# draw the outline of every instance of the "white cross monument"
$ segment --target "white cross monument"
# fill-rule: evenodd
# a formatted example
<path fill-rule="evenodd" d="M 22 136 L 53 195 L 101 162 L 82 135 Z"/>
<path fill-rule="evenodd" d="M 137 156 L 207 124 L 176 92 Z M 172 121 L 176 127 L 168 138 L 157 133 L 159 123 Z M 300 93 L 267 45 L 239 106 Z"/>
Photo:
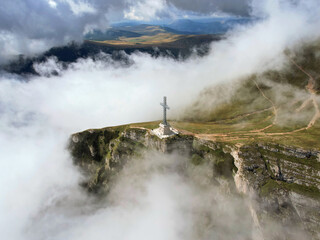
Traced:
<path fill-rule="evenodd" d="M 170 109 L 168 105 L 167 104 L 167 99 L 165 95 L 162 103 L 159 104 L 163 107 L 163 122 L 159 124 L 159 128 L 153 130 L 153 133 L 159 137 L 159 138 L 163 138 L 170 137 L 170 136 L 178 134 L 178 131 L 170 126 L 171 125 L 167 123 L 167 118 L 166 120 L 167 114 L 167 110 L 169 110 Z"/>
<path fill-rule="evenodd" d="M 160 103 L 160 104 L 163 108 L 163 123 L 161 123 L 165 126 L 169 126 L 168 125 L 166 118 L 166 111 L 167 109 L 170 110 L 169 106 L 167 104 L 166 100 L 167 100 L 166 96 L 164 96 L 163 103 Z"/>

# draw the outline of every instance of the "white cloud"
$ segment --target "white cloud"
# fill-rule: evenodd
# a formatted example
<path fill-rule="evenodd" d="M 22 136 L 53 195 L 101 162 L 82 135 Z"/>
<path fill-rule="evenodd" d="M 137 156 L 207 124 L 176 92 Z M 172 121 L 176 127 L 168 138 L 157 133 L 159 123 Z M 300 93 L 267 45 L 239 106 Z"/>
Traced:
<path fill-rule="evenodd" d="M 28 38 L 24 35 L 15 34 L 9 31 L 0 31 L 0 52 L 1 50 L 0 59 L 0 64 L 4 63 L 8 60 L 13 59 L 15 55 L 16 56 L 20 54 L 25 54 L 29 55 L 30 54 L 42 52 L 48 49 L 48 44 L 53 45 L 57 42 L 56 41 L 52 39 L 36 39 Z M 70 41 L 70 38 L 67 40 Z"/>
<path fill-rule="evenodd" d="M 60 0 L 61 2 L 65 2 L 69 4 L 71 9 L 74 14 L 79 15 L 86 13 L 90 13 L 91 14 L 96 13 L 96 10 L 89 2 L 81 0 Z"/>
<path fill-rule="evenodd" d="M 49 3 L 50 7 L 55 8 L 57 7 L 57 3 L 53 0 L 48 0 L 48 5 Z"/>
<path fill-rule="evenodd" d="M 135 174 L 138 186 L 127 185 L 126 176 L 118 182 L 118 191 L 109 197 L 121 196 L 115 204 L 110 206 L 106 201 L 101 209 L 78 188 L 79 173 L 72 166 L 72 162 L 65 147 L 68 136 L 75 131 L 161 118 L 161 110 L 159 103 L 164 95 L 168 95 L 168 103 L 171 108 L 168 114 L 170 118 L 194 99 L 203 87 L 213 84 L 232 80 L 270 68 L 280 67 L 284 61 L 283 50 L 288 47 L 293 47 L 302 41 L 307 41 L 319 36 L 319 21 L 317 1 L 312 1 L 314 5 L 302 3 L 295 5 L 277 5 L 266 9 L 266 18 L 253 26 L 238 29 L 230 34 L 226 40 L 213 44 L 213 50 L 207 57 L 190 59 L 184 62 L 180 62 L 165 58 L 154 59 L 144 54 L 136 54 L 130 57 L 136 63 L 129 67 L 114 66 L 107 61 L 80 60 L 64 70 L 52 59 L 35 67 L 41 75 L 23 82 L 3 74 L 0 79 L 0 167 L 2 171 L 0 178 L 0 204 L 0 231 L 4 239 L 20 240 L 53 239 L 77 239 L 86 238 L 105 239 L 107 234 L 113 234 L 113 238 L 124 239 L 135 236 L 141 237 L 144 229 L 149 230 L 144 236 L 150 237 L 159 232 L 163 238 L 175 240 L 189 236 L 179 235 L 181 229 L 189 229 L 193 215 L 187 215 L 194 210 L 203 210 L 200 206 L 213 206 L 211 216 L 215 216 L 214 223 L 222 229 L 227 221 L 236 231 L 244 215 L 229 215 L 229 209 L 234 209 L 233 200 L 216 193 L 216 189 L 211 188 L 207 191 L 201 191 L 174 171 L 162 174 L 157 171 L 150 172 L 150 181 L 145 181 L 141 174 Z M 59 71 L 60 76 L 45 77 L 53 70 Z M 152 164 L 163 164 L 167 167 L 165 161 L 146 161 Z M 213 231 L 209 231 L 209 238 L 219 237 Z M 182 160 L 175 157 L 168 159 L 170 163 Z M 139 192 L 140 187 L 145 190 L 144 195 Z M 205 104 L 217 104 L 214 100 Z M 138 205 L 131 205 L 134 199 Z M 216 200 L 217 205 L 212 204 L 212 200 Z M 130 187 L 137 191 L 130 192 Z"/>
<path fill-rule="evenodd" d="M 157 17 L 158 13 L 163 11 L 167 8 L 168 8 L 167 4 L 165 0 L 145 0 L 141 1 L 129 1 L 130 6 L 128 10 L 124 10 L 124 17 L 131 20 L 146 21 L 159 18 Z"/>
<path fill-rule="evenodd" d="M 105 29 L 108 24 L 108 20 L 105 15 L 111 7 L 119 16 L 123 9 L 123 1 L 111 0 L 107 2 L 98 0 L 91 2 L 83 0 L 42 0 L 40 1 L 26 0 L 20 3 L 18 8 L 15 1 L 9 0 L 4 0 L 0 9 L 0 50 L 2 50 L 0 54 L 0 63 L 2 63 L 13 55 L 23 54 L 30 55 L 39 53 L 49 48 L 54 46 L 66 44 L 71 41 L 82 41 L 85 30 L 91 25 L 96 27 Z M 9 37 L 11 41 L 6 41 Z"/>

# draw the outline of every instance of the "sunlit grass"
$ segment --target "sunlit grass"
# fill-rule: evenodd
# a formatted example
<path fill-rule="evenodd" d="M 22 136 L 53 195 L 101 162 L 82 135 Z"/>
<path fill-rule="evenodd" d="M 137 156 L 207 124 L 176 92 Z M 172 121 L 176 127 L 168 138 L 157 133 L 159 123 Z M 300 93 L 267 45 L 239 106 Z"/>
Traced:
<path fill-rule="evenodd" d="M 150 35 L 144 35 L 146 36 L 127 38 L 129 37 L 120 37 L 119 40 L 115 40 L 97 41 L 92 41 L 94 42 L 106 44 L 115 45 L 132 45 L 141 44 L 150 45 L 155 44 L 168 43 L 173 42 L 185 36 L 180 35 L 176 34 L 166 33 L 157 33 L 159 34 L 148 36 Z"/>
<path fill-rule="evenodd" d="M 279 144 L 299 147 L 307 149 L 320 149 L 320 123 L 307 130 L 302 130 L 298 132 L 291 132 L 295 129 L 277 126 L 270 127 L 266 130 L 257 133 L 255 130 L 260 130 L 270 125 L 273 120 L 272 113 L 270 112 L 259 113 L 256 117 L 251 116 L 245 119 L 232 121 L 228 120 L 224 123 L 200 122 L 169 121 L 170 125 L 184 133 L 193 134 L 200 137 L 204 134 L 212 135 L 214 140 L 219 141 L 233 143 L 275 143 Z M 132 127 L 140 127 L 150 129 L 158 128 L 161 121 L 154 121 L 156 122 L 137 123 L 129 125 Z M 279 135 L 282 133 L 286 133 L 283 135 Z M 276 134 L 274 135 L 268 135 L 270 134 Z"/>

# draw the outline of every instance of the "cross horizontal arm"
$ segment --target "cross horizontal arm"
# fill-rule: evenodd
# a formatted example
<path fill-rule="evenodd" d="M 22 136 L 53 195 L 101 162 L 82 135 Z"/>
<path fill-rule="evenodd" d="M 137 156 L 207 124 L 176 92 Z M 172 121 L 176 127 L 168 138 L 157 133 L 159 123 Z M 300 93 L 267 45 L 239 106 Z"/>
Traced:
<path fill-rule="evenodd" d="M 160 105 L 167 109 L 170 109 L 168 105 L 161 103 L 160 104 Z"/>

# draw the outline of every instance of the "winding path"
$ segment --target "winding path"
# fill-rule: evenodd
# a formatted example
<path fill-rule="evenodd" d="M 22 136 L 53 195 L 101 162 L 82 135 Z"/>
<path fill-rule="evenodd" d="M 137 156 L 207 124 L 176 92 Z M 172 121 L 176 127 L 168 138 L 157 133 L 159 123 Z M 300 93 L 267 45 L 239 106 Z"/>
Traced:
<path fill-rule="evenodd" d="M 219 123 L 224 122 L 230 120 L 240 119 L 246 117 L 273 109 L 274 118 L 273 122 L 269 125 L 261 129 L 257 129 L 246 131 L 230 132 L 226 133 L 204 134 L 196 134 L 192 132 L 185 130 L 177 128 L 179 132 L 185 135 L 190 135 L 194 136 L 198 138 L 210 140 L 217 140 L 217 138 L 222 139 L 226 141 L 231 141 L 241 139 L 248 139 L 257 136 L 274 136 L 289 135 L 298 132 L 310 129 L 320 118 L 320 109 L 317 100 L 317 92 L 315 87 L 316 83 L 315 79 L 306 71 L 292 59 L 290 57 L 290 61 L 301 71 L 309 77 L 308 84 L 305 86 L 311 96 L 303 102 L 296 110 L 297 113 L 301 112 L 302 110 L 312 103 L 316 112 L 306 127 L 301 128 L 286 132 L 277 132 L 269 133 L 263 132 L 277 124 L 278 112 L 279 108 L 277 108 L 276 104 L 268 97 L 266 95 L 256 81 L 254 81 L 255 84 L 260 93 L 267 101 L 271 103 L 272 107 L 267 108 L 248 113 L 245 113 L 234 117 L 220 120 L 213 123 Z M 237 133 L 239 135 L 233 135 Z"/>
<path fill-rule="evenodd" d="M 313 76 L 306 71 L 292 59 L 290 57 L 290 61 L 301 71 L 309 77 L 308 83 L 306 87 L 310 94 L 310 97 L 302 103 L 302 105 L 295 111 L 299 112 L 306 107 L 312 102 L 313 105 L 315 110 L 315 113 L 313 117 L 310 121 L 308 125 L 305 129 L 308 129 L 312 127 L 320 117 L 320 113 L 319 106 L 317 102 L 316 95 L 317 92 L 315 88 L 316 82 Z"/>
<path fill-rule="evenodd" d="M 302 128 L 287 132 L 283 132 L 265 133 L 264 131 L 270 128 L 276 124 L 278 116 L 278 110 L 274 102 L 269 98 L 265 94 L 256 81 L 253 81 L 263 97 L 272 104 L 273 113 L 275 117 L 272 123 L 264 128 L 252 130 L 247 132 L 238 132 L 240 136 L 232 136 L 235 132 L 220 134 L 192 134 L 199 138 L 211 139 L 215 139 L 217 137 L 224 138 L 228 137 L 229 140 L 242 139 L 246 139 L 250 137 L 255 135 L 274 136 L 288 135 L 305 130 L 310 129 L 320 118 L 320 111 L 319 106 L 317 102 L 317 92 L 315 88 L 316 82 L 313 76 L 305 70 L 292 59 L 290 57 L 290 61 L 301 71 L 309 77 L 308 83 L 306 87 L 310 95 L 310 97 L 302 103 L 302 104 L 295 112 L 299 112 L 310 104 L 312 103 L 315 109 L 315 113 L 313 117 L 309 122 L 307 126 Z"/>

